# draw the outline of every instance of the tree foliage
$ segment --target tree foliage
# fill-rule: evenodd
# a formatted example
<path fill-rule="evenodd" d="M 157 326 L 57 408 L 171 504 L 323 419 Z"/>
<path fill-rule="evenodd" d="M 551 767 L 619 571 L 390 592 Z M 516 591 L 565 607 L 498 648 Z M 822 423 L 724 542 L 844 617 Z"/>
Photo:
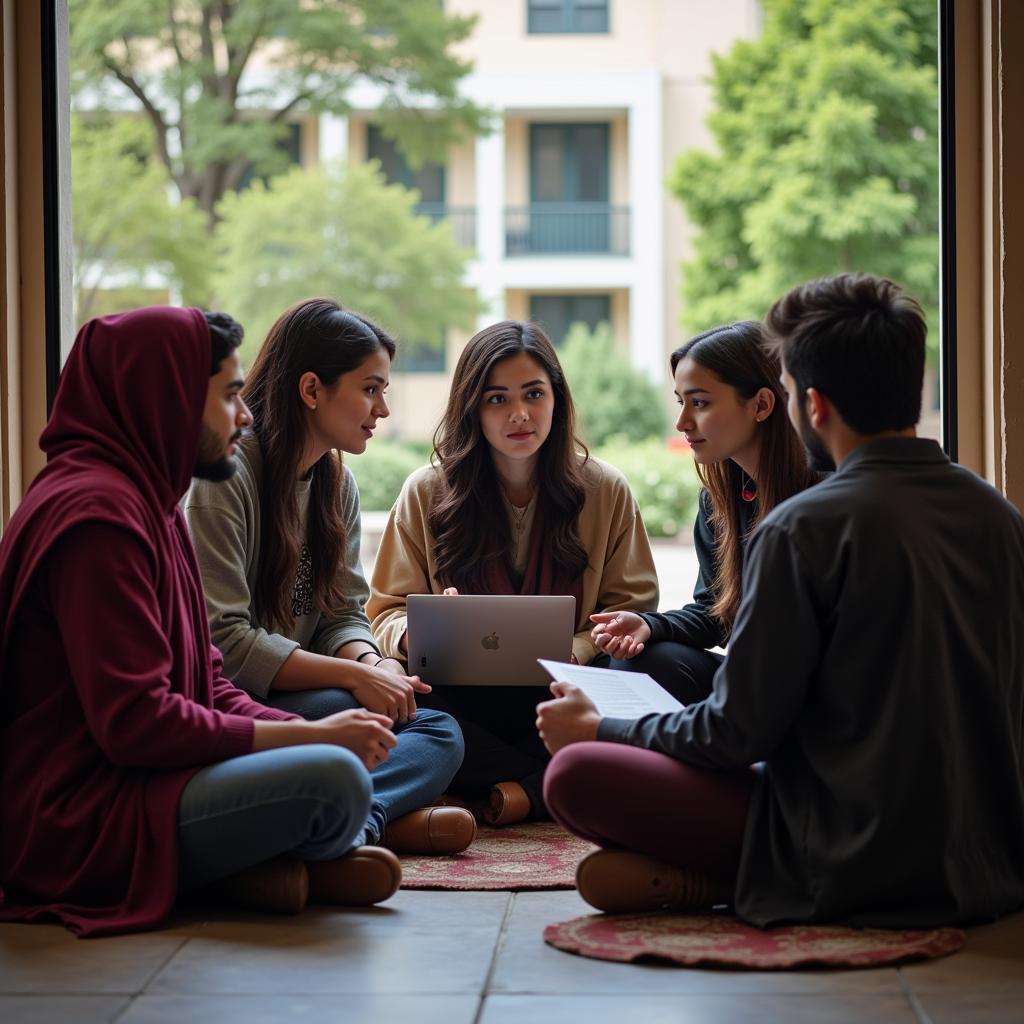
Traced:
<path fill-rule="evenodd" d="M 467 326 L 480 308 L 475 295 L 461 284 L 469 253 L 455 243 L 448 222 L 436 223 L 414 212 L 418 193 L 385 183 L 374 163 L 362 165 L 325 165 L 309 170 L 298 168 L 240 193 L 229 194 L 220 205 L 221 222 L 216 235 L 219 257 L 214 289 L 220 306 L 243 321 L 247 334 L 246 352 L 251 352 L 283 309 L 297 300 L 314 295 L 327 295 L 366 315 L 410 345 L 428 344 L 450 326 Z"/>
<path fill-rule="evenodd" d="M 640 442 L 617 438 L 597 449 L 594 454 L 617 467 L 626 478 L 639 507 L 646 529 L 651 537 L 674 537 L 683 529 L 693 524 L 697 511 L 700 486 L 692 457 L 687 453 L 671 447 L 663 439 L 653 438 Z"/>
<path fill-rule="evenodd" d="M 866 271 L 892 277 L 923 302 L 932 328 L 930 343 L 937 344 L 938 224 L 936 21 L 934 0 L 859 0 L 855 5 L 826 0 L 763 0 L 764 24 L 761 38 L 737 43 L 727 55 L 715 58 L 712 81 L 715 109 L 708 122 L 718 151 L 690 151 L 678 159 L 670 184 L 699 230 L 693 260 L 684 266 L 685 326 L 692 331 L 740 318 L 761 316 L 779 294 L 808 278 L 845 271 Z"/>
<path fill-rule="evenodd" d="M 91 107 L 141 107 L 153 128 L 156 151 L 182 197 L 194 199 L 213 227 L 217 203 L 251 169 L 261 176 L 284 170 L 283 143 L 289 117 L 322 111 L 345 112 L 348 93 L 356 82 L 374 83 L 383 90 L 377 118 L 412 163 L 442 157 L 448 145 L 480 130 L 485 114 L 471 102 L 459 96 L 458 85 L 470 66 L 448 50 L 470 33 L 475 19 L 446 15 L 437 0 L 167 0 L 69 0 L 74 82 L 88 94 L 82 100 Z"/>
<path fill-rule="evenodd" d="M 115 287 L 132 290 L 146 289 L 155 275 L 176 299 L 192 303 L 204 302 L 213 254 L 206 234 L 204 217 L 191 201 L 171 202 L 165 171 L 151 160 L 152 134 L 147 124 L 137 118 L 121 117 L 89 123 L 74 115 L 71 124 L 72 164 L 72 214 L 73 264 L 77 323 L 99 314 L 97 292 Z"/>
<path fill-rule="evenodd" d="M 608 323 L 599 323 L 592 333 L 584 323 L 574 323 L 558 354 L 576 406 L 581 436 L 589 446 L 603 445 L 612 437 L 636 442 L 663 435 L 666 427 L 663 398 L 644 373 L 634 368 L 625 353 L 616 346 Z"/>

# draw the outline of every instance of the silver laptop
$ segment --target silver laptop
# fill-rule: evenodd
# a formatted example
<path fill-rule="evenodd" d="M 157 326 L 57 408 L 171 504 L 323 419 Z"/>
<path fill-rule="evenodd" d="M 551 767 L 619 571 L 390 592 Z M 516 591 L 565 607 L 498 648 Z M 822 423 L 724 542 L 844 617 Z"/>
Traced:
<path fill-rule="evenodd" d="M 431 685 L 548 685 L 550 678 L 536 659 L 569 661 L 575 625 L 575 598 L 571 596 L 411 595 L 407 596 L 408 662 L 410 674 L 416 674 Z"/>

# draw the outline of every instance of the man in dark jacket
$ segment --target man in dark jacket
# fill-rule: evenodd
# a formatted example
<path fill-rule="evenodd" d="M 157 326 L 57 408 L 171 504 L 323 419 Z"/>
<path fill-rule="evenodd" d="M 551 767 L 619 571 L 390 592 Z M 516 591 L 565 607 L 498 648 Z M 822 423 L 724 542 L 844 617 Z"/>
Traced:
<path fill-rule="evenodd" d="M 724 896 L 752 924 L 839 919 L 865 924 L 912 927 L 995 918 L 1024 905 L 1024 524 L 1018 511 L 981 478 L 950 462 L 935 442 L 915 437 L 924 370 L 925 324 L 918 305 L 889 281 L 863 275 L 844 275 L 808 283 L 778 300 L 766 318 L 767 333 L 781 353 L 791 421 L 800 430 L 816 468 L 838 468 L 827 480 L 782 504 L 767 517 L 748 546 L 741 605 L 727 656 L 708 699 L 676 713 L 625 720 L 602 718 L 580 690 L 554 683 L 557 699 L 539 706 L 540 733 L 554 752 L 545 796 L 555 818 L 604 847 L 579 867 L 580 894 L 601 909 L 700 905 Z"/>

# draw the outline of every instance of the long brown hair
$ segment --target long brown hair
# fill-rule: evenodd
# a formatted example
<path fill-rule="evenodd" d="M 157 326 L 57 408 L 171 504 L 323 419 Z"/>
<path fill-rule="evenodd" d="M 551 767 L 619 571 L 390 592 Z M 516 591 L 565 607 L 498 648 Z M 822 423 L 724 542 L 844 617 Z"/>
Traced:
<path fill-rule="evenodd" d="M 756 472 L 757 510 L 754 529 L 776 505 L 813 484 L 817 478 L 809 466 L 805 448 L 787 418 L 785 397 L 781 388 L 779 358 L 764 345 L 761 325 L 754 320 L 716 327 L 697 336 L 672 353 L 670 361 L 673 377 L 681 359 L 689 358 L 735 389 L 740 399 L 751 400 L 761 388 L 768 388 L 775 396 L 774 408 L 760 424 L 758 467 Z M 716 540 L 716 563 L 712 591 L 716 600 L 711 611 L 729 635 L 742 595 L 743 548 L 737 501 L 743 485 L 743 472 L 736 463 L 728 459 L 708 465 L 696 465 L 699 479 L 708 492 L 711 511 L 710 521 Z"/>
<path fill-rule="evenodd" d="M 523 352 L 541 364 L 552 384 L 554 407 L 551 431 L 540 450 L 536 470 L 538 515 L 542 512 L 549 556 L 568 579 L 577 577 L 587 565 L 587 555 L 578 535 L 577 520 L 585 500 L 582 467 L 590 455 L 575 433 L 575 413 L 572 398 L 553 346 L 537 324 L 505 320 L 476 333 L 463 351 L 456 366 L 446 411 L 434 437 L 434 461 L 443 475 L 443 484 L 427 519 L 434 538 L 438 582 L 471 592 L 484 590 L 487 564 L 498 558 L 509 560 L 513 540 L 494 463 L 480 425 L 480 404 L 490 370 L 500 361 Z"/>
<path fill-rule="evenodd" d="M 261 531 L 258 574 L 253 594 L 257 615 L 268 625 L 286 629 L 292 625 L 291 590 L 300 556 L 297 537 L 301 535 L 296 488 L 299 463 L 305 445 L 306 425 L 298 385 L 301 374 L 312 371 L 327 389 L 381 348 L 393 359 L 396 343 L 372 322 L 327 298 L 303 300 L 286 310 L 272 326 L 258 354 L 241 395 L 253 414 L 252 431 L 262 453 L 262 479 L 260 491 Z M 327 452 L 312 468 L 306 541 L 311 559 L 314 604 L 325 615 L 345 599 L 337 578 L 347 541 L 342 520 L 341 453 Z"/>

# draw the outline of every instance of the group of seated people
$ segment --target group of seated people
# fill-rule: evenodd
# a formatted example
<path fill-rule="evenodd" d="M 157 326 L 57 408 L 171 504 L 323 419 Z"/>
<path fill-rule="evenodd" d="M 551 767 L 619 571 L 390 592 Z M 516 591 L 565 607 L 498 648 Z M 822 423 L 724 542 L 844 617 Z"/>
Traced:
<path fill-rule="evenodd" d="M 506 320 L 478 332 L 460 355 L 430 464 L 408 478 L 390 515 L 369 585 L 361 571 L 359 490 L 342 454 L 362 454 L 383 417 L 395 341 L 370 320 L 325 298 L 302 301 L 279 316 L 245 378 L 238 355 L 243 329 L 225 313 L 153 307 L 91 321 L 82 328 L 64 368 L 41 446 L 49 459 L 7 525 L 0 548 L 0 920 L 60 920 L 82 937 L 155 927 L 185 894 L 216 895 L 252 906 L 297 911 L 308 901 L 364 906 L 392 896 L 402 879 L 397 853 L 456 854 L 472 844 L 477 827 L 551 818 L 599 846 L 577 869 L 579 893 L 598 910 L 701 909 L 725 903 L 754 925 L 827 921 L 908 927 L 992 919 L 1024 906 L 1024 523 L 1011 503 L 914 431 L 921 411 L 926 328 L 919 305 L 887 279 L 842 274 L 801 285 L 777 300 L 763 321 L 721 325 L 690 340 L 670 357 L 679 421 L 702 483 L 694 539 L 700 570 L 691 604 L 659 613 L 657 575 L 642 518 L 624 475 L 589 453 L 577 436 L 573 400 L 554 348 L 536 324 Z M 429 687 L 407 665 L 407 596 L 418 594 L 573 595 L 576 609 L 573 662 L 647 672 L 684 705 L 677 713 L 609 719 L 574 685 Z"/>

